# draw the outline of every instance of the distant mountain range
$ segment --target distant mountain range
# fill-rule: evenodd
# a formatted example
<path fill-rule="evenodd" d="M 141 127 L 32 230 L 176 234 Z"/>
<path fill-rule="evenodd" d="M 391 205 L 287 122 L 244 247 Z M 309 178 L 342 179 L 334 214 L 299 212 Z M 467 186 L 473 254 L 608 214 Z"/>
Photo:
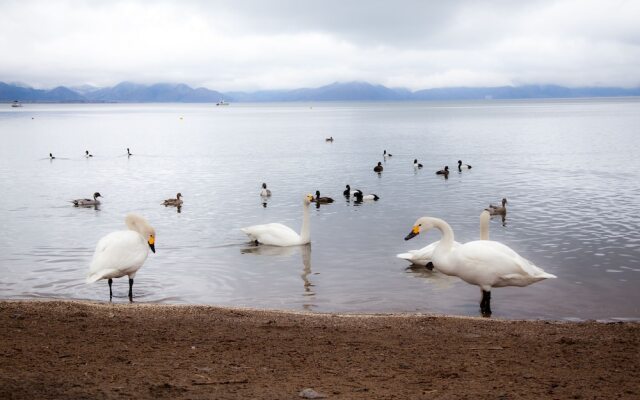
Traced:
<path fill-rule="evenodd" d="M 170 102 L 193 103 L 214 103 L 223 99 L 229 102 L 273 102 L 346 101 L 405 101 L 450 100 L 563 98 L 640 96 L 640 88 L 593 87 L 571 88 L 553 85 L 541 85 L 490 87 L 473 88 L 463 87 L 428 89 L 416 91 L 400 88 L 395 89 L 363 82 L 335 83 L 317 88 L 306 88 L 290 90 L 274 90 L 251 92 L 220 92 L 204 88 L 193 88 L 184 84 L 172 84 L 162 83 L 147 85 L 124 82 L 112 87 L 100 88 L 90 86 L 68 87 L 60 86 L 50 90 L 36 89 L 20 84 L 9 84 L 0 82 L 0 102 L 11 102 L 15 100 L 25 103 L 33 102 L 90 103 L 163 103 Z"/>

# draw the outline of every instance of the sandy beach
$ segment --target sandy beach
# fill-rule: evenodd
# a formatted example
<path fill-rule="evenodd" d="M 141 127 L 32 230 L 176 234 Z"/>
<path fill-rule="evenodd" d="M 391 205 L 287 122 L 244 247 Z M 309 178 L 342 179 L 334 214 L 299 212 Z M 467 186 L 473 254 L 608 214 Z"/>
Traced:
<path fill-rule="evenodd" d="M 357 315 L 311 314 L 195 306 L 109 304 L 72 301 L 0 301 L 0 399 L 201 398 L 296 399 L 301 391 L 337 399 L 405 399 L 422 398 L 445 399 L 551 399 L 640 398 L 640 323 L 624 323 L 521 321 L 418 315 Z"/>

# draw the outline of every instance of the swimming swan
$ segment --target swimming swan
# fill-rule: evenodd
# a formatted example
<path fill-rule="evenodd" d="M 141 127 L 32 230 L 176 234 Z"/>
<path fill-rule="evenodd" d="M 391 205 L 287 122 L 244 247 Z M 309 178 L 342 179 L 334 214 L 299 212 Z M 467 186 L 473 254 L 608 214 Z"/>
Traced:
<path fill-rule="evenodd" d="M 251 240 L 261 244 L 277 246 L 292 246 L 310 243 L 309 205 L 313 199 L 313 195 L 309 194 L 303 197 L 303 217 L 302 226 L 300 234 L 297 233 L 290 228 L 280 223 L 274 223 L 250 226 L 241 229 L 244 233 L 248 235 Z"/>
<path fill-rule="evenodd" d="M 167 199 L 163 201 L 162 205 L 167 206 L 180 206 L 183 204 L 183 200 L 181 200 L 182 195 L 181 193 L 177 193 L 176 196 L 176 198 L 171 199 Z"/>
<path fill-rule="evenodd" d="M 418 235 L 422 231 L 426 232 L 434 228 L 440 230 L 442 236 L 433 253 L 432 261 L 435 268 L 446 275 L 456 276 L 468 283 L 479 286 L 482 291 L 482 298 L 480 305 L 482 316 L 491 316 L 490 300 L 491 296 L 491 289 L 495 287 L 516 286 L 523 287 L 547 278 L 556 278 L 556 276 L 546 272 L 521 256 L 507 246 L 499 242 L 487 240 L 472 241 L 458 246 L 454 245 L 454 234 L 451 228 L 444 220 L 430 217 L 422 217 L 416 221 L 411 231 L 404 239 L 408 240 Z"/>
<path fill-rule="evenodd" d="M 112 298 L 112 279 L 128 275 L 129 279 L 129 299 L 132 303 L 133 295 L 132 291 L 133 279 L 137 272 L 143 265 L 148 255 L 149 249 L 155 253 L 155 244 L 156 232 L 143 217 L 135 214 L 128 214 L 124 220 L 129 230 L 113 232 L 101 238 L 97 244 L 86 282 L 91 283 L 101 279 L 108 279 L 110 295 L 110 302 Z"/>
<path fill-rule="evenodd" d="M 97 197 L 102 197 L 100 193 L 99 192 L 95 192 L 93 196 L 93 199 L 77 199 L 70 201 L 72 202 L 74 206 L 92 206 L 99 205 L 101 204 Z"/>
<path fill-rule="evenodd" d="M 440 241 L 436 241 L 418 250 L 409 250 L 409 252 L 397 254 L 398 258 L 404 259 L 416 265 L 425 266 L 429 269 L 433 269 L 432 259 L 433 257 L 433 253 Z M 480 216 L 480 240 L 489 240 L 489 229 L 490 215 L 488 211 L 483 211 Z M 460 242 L 454 242 L 454 247 L 460 246 Z"/>

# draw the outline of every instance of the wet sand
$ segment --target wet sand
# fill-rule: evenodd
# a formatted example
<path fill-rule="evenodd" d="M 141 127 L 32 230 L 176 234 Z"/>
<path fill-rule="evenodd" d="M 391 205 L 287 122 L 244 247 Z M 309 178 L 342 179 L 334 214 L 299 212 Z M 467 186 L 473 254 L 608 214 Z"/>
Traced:
<path fill-rule="evenodd" d="M 568 323 L 537 321 L 515 321 L 418 315 L 367 315 L 361 316 L 295 313 L 195 306 L 109 304 L 71 301 L 0 301 L 0 399 L 98 399 L 109 398 L 234 399 L 296 399 L 305 387 L 334 399 L 542 399 L 640 398 L 640 323 Z"/>

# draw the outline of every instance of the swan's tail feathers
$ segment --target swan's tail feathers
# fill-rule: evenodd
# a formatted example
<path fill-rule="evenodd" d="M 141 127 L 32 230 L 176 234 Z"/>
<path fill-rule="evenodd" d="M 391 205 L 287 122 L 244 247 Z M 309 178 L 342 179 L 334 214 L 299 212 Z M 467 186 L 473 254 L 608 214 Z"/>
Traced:
<path fill-rule="evenodd" d="M 540 275 L 539 276 L 546 279 L 554 279 L 558 277 L 554 275 L 549 273 L 544 272 Z"/>
<path fill-rule="evenodd" d="M 408 261 L 413 261 L 413 254 L 411 253 L 401 253 L 396 255 L 397 258 L 404 259 Z"/>
<path fill-rule="evenodd" d="M 86 282 L 87 284 L 95 282 L 101 279 L 102 277 L 102 275 L 98 274 L 93 274 L 88 276 L 87 275 Z"/>

